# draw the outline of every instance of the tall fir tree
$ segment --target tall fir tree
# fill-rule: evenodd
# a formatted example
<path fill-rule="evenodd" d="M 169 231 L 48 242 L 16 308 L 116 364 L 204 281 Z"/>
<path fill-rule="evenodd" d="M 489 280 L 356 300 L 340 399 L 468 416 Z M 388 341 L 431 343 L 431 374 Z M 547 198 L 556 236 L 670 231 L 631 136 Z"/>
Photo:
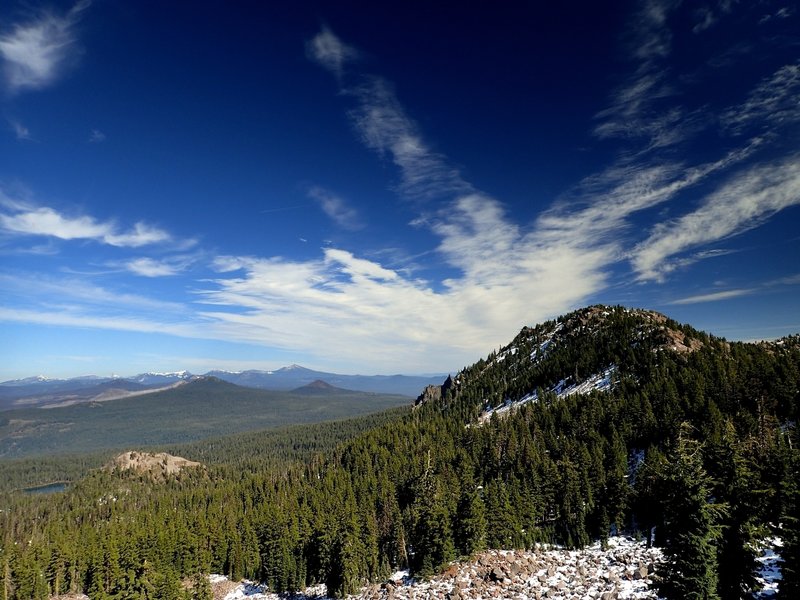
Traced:
<path fill-rule="evenodd" d="M 782 555 L 782 579 L 779 585 L 779 595 L 781 599 L 792 599 L 800 597 L 800 450 L 797 446 L 798 441 L 795 428 L 795 443 L 792 452 L 790 468 L 784 486 L 786 508 L 782 520 L 783 528 L 781 532 L 783 544 Z"/>
<path fill-rule="evenodd" d="M 766 493 L 761 487 L 755 472 L 736 439 L 734 425 L 728 422 L 712 452 L 712 461 L 717 478 L 714 493 L 715 497 L 727 504 L 727 513 L 722 522 L 722 533 L 718 543 L 719 581 L 719 593 L 722 600 L 738 600 L 756 590 L 758 586 L 756 575 L 758 570 L 759 540 L 766 535 L 766 528 L 759 525 L 759 511 Z"/>
<path fill-rule="evenodd" d="M 454 527 L 454 536 L 458 551 L 467 556 L 486 548 L 486 541 L 487 527 L 485 506 L 481 495 L 482 489 L 475 485 L 474 480 L 471 475 L 465 475 L 462 483 L 461 490 Z"/>
<path fill-rule="evenodd" d="M 721 531 L 719 523 L 724 513 L 724 507 L 711 503 L 712 482 L 703 467 L 702 446 L 689 436 L 690 427 L 683 423 L 676 443 L 663 466 L 660 483 L 663 518 L 662 531 L 656 534 L 666 559 L 662 568 L 659 592 L 669 600 L 718 600 L 718 577 L 717 544 Z"/>

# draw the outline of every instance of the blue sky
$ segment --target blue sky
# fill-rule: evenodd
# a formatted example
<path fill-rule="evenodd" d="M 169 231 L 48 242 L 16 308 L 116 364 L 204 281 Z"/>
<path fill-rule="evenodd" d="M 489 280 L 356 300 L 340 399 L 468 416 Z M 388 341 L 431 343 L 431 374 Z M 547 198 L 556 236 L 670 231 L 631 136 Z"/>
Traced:
<path fill-rule="evenodd" d="M 348 374 L 454 372 L 510 340 L 519 329 L 587 304 L 604 303 L 651 308 L 728 339 L 769 339 L 800 331 L 800 13 L 796 2 L 683 2 L 668 0 L 547 6 L 543 3 L 181 2 L 78 1 L 38 4 L 25 0 L 0 6 L 0 377 L 131 374 L 149 370 L 269 369 L 292 363 Z"/>

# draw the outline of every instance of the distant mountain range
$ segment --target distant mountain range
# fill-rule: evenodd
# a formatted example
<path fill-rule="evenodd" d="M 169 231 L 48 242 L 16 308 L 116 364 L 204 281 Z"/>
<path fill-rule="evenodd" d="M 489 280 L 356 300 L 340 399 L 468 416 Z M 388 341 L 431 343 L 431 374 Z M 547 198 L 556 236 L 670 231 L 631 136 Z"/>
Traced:
<path fill-rule="evenodd" d="M 344 419 L 400 407 L 410 407 L 413 403 L 407 396 L 343 390 L 322 382 L 314 382 L 291 391 L 266 390 L 240 386 L 209 376 L 193 376 L 190 381 L 179 381 L 164 387 L 146 390 L 137 389 L 125 396 L 95 398 L 83 401 L 68 400 L 42 405 L 25 404 L 0 412 L 0 459 L 42 455 L 57 455 L 115 449 L 136 448 L 186 442 L 247 431 Z M 140 385 L 129 381 L 130 386 Z"/>
<path fill-rule="evenodd" d="M 272 371 L 257 370 L 237 371 L 214 370 L 202 375 L 193 374 L 187 371 L 167 372 L 149 372 L 127 377 L 100 377 L 91 375 L 65 379 L 51 379 L 41 376 L 8 381 L 0 383 L 0 410 L 27 407 L 53 407 L 91 401 L 119 399 L 168 388 L 201 377 L 213 377 L 239 386 L 277 391 L 290 391 L 320 382 L 334 388 L 383 394 L 398 394 L 415 398 L 427 385 L 440 384 L 446 375 L 415 376 L 403 375 L 346 375 L 317 371 L 297 365 L 292 365 Z M 317 384 L 316 394 L 321 392 Z"/>

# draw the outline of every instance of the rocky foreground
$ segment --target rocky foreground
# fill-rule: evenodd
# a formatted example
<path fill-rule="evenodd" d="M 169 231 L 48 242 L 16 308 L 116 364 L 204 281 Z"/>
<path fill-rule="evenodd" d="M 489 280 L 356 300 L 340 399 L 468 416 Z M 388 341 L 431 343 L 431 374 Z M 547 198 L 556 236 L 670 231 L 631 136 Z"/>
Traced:
<path fill-rule="evenodd" d="M 453 564 L 443 573 L 425 581 L 415 581 L 401 572 L 385 583 L 366 587 L 351 600 L 483 599 L 495 598 L 512 599 L 583 599 L 612 600 L 653 599 L 657 597 L 652 588 L 652 575 L 662 556 L 658 548 L 646 548 L 644 543 L 620 537 L 610 539 L 608 550 L 602 551 L 598 544 L 580 551 L 553 550 L 523 551 L 488 551 L 467 562 Z M 282 597 L 252 584 L 241 584 L 234 589 L 228 587 L 218 600 L 276 600 Z M 324 589 L 316 588 L 291 597 L 298 600 L 315 598 L 319 600 L 325 598 Z"/>
<path fill-rule="evenodd" d="M 415 580 L 400 571 L 384 584 L 368 586 L 348 600 L 499 599 L 520 600 L 537 599 L 560 600 L 586 599 L 601 600 L 633 600 L 658 599 L 653 587 L 653 572 L 663 558 L 660 550 L 628 538 L 616 537 L 609 540 L 609 549 L 603 552 L 597 544 L 580 551 L 553 550 L 521 551 L 487 551 L 466 562 L 455 563 L 443 573 L 428 580 Z M 319 585 L 296 594 L 276 594 L 253 582 L 233 582 L 220 575 L 210 575 L 214 600 L 328 600 L 324 585 Z M 780 579 L 780 539 L 768 539 L 761 559 L 762 569 L 759 579 L 764 588 L 753 597 L 764 600 L 775 597 Z M 90 600 L 84 595 L 54 597 L 50 600 Z"/>

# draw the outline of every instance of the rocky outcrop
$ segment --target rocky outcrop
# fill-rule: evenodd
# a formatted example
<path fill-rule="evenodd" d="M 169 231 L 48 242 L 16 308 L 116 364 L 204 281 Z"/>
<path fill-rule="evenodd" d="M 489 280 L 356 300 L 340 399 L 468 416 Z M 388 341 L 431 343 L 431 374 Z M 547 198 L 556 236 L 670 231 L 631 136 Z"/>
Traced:
<path fill-rule="evenodd" d="M 435 385 L 427 385 L 423 391 L 417 398 L 414 405 L 416 407 L 429 402 L 436 402 L 442 399 L 441 386 Z"/>
<path fill-rule="evenodd" d="M 169 477 L 177 474 L 187 468 L 204 468 L 201 463 L 165 453 L 149 453 L 134 451 L 128 451 L 116 457 L 106 468 L 111 471 L 130 471 L 151 476 L 155 480 L 165 480 Z"/>
<path fill-rule="evenodd" d="M 414 405 L 416 407 L 431 401 L 435 402 L 440 400 L 446 396 L 448 390 L 454 389 L 455 384 L 451 376 L 449 374 L 448 376 L 442 385 L 430 385 L 426 386 L 421 394 L 417 398 Z"/>
<path fill-rule="evenodd" d="M 371 600 L 408 600 L 419 597 L 464 600 L 495 598 L 514 599 L 543 599 L 547 598 L 574 599 L 613 600 L 657 598 L 651 586 L 655 569 L 661 560 L 660 551 L 629 540 L 612 540 L 612 545 L 605 553 L 597 546 L 581 551 L 552 550 L 548 551 L 491 551 L 480 554 L 468 562 L 454 564 L 442 574 L 424 582 L 406 585 L 399 581 L 392 581 L 366 590 L 360 597 Z"/>

